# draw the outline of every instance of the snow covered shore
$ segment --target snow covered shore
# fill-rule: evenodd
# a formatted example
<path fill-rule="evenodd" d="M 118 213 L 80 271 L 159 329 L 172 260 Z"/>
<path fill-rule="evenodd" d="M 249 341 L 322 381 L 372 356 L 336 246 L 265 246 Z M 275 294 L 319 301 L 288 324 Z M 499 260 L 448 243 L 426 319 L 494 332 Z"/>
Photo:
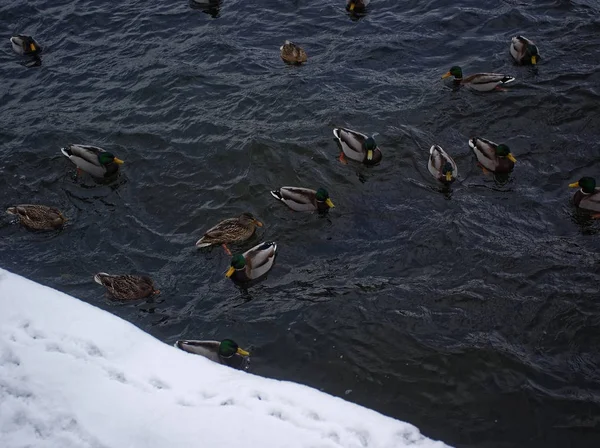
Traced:
<path fill-rule="evenodd" d="M 426 438 L 413 426 L 302 385 L 263 378 L 213 363 L 201 357 L 185 353 L 157 340 L 126 321 L 62 293 L 0 269 L 0 448 L 33 447 L 150 448 L 187 447 L 210 448 L 289 448 L 300 447 L 323 448 L 399 448 L 404 447 L 441 448 L 447 445 Z"/>

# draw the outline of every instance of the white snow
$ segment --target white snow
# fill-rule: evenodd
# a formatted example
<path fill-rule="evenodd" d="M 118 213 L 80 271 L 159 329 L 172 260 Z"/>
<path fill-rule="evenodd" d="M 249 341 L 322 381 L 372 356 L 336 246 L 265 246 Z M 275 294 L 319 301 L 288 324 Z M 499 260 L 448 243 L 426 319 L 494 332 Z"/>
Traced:
<path fill-rule="evenodd" d="M 302 385 L 264 378 L 216 364 L 202 357 L 186 353 L 157 340 L 126 321 L 62 293 L 0 269 L 0 448 L 43 447 L 186 448 L 224 448 L 233 447 L 256 448 L 405 447 L 440 448 L 448 445 L 426 438 L 413 426 Z"/>

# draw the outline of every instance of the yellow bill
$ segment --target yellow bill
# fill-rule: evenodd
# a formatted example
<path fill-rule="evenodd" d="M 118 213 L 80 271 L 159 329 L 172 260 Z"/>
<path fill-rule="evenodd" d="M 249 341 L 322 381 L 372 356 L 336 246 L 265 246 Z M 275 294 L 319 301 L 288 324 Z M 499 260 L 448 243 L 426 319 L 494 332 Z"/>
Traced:
<path fill-rule="evenodd" d="M 447 172 L 445 176 L 446 177 L 446 181 L 449 182 L 452 180 L 452 176 L 451 172 Z"/>
<path fill-rule="evenodd" d="M 373 150 L 368 150 L 367 153 L 367 160 L 369 160 L 369 161 L 373 159 Z"/>
<path fill-rule="evenodd" d="M 516 159 L 510 152 L 506 157 L 514 163 L 516 163 L 517 160 Z"/>
<path fill-rule="evenodd" d="M 114 161 L 115 163 L 119 164 L 123 164 L 124 162 L 124 161 L 116 157 L 115 156 Z"/>
<path fill-rule="evenodd" d="M 329 197 L 326 201 L 326 203 L 328 207 L 333 208 L 335 207 L 333 203 Z"/>
<path fill-rule="evenodd" d="M 263 225 L 263 223 L 257 220 L 254 221 L 255 223 L 258 227 L 262 227 Z"/>
<path fill-rule="evenodd" d="M 230 278 L 233 274 L 235 272 L 235 268 L 232 266 L 231 265 L 225 275 L 226 277 Z"/>
<path fill-rule="evenodd" d="M 237 354 L 244 356 L 249 356 L 250 354 L 250 353 L 240 348 L 237 349 Z"/>
<path fill-rule="evenodd" d="M 578 188 L 580 186 L 578 181 L 573 183 L 572 183 L 568 185 L 569 187 L 574 188 Z"/>
<path fill-rule="evenodd" d="M 36 49 L 35 44 L 31 43 L 30 46 L 31 51 L 36 51 Z"/>
<path fill-rule="evenodd" d="M 446 73 L 442 76 L 442 79 L 444 79 L 453 75 L 449 72 L 448 72 Z"/>
<path fill-rule="evenodd" d="M 531 59 L 531 63 L 534 65 L 538 64 L 537 63 L 537 58 L 536 56 L 532 56 Z"/>
<path fill-rule="evenodd" d="M 349 9 L 352 12 L 355 8 L 355 4 L 354 2 L 350 4 Z"/>

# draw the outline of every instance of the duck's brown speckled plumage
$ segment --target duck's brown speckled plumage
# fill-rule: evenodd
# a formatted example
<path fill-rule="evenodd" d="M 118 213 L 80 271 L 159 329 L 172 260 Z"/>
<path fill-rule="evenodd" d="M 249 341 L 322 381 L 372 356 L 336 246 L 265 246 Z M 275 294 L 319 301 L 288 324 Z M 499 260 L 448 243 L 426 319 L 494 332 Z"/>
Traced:
<path fill-rule="evenodd" d="M 7 213 L 17 216 L 21 225 L 34 230 L 53 230 L 62 227 L 67 220 L 61 212 L 56 208 L 43 205 L 25 204 L 22 204 L 7 208 Z"/>

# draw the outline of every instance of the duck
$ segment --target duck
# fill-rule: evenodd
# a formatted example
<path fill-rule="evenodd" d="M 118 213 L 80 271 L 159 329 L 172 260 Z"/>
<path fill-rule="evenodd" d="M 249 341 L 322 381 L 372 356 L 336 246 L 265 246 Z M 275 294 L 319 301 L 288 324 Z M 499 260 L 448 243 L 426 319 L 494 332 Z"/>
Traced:
<path fill-rule="evenodd" d="M 512 37 L 510 47 L 510 53 L 516 62 L 523 65 L 536 65 L 541 58 L 538 48 L 532 41 L 523 36 L 517 35 L 519 36 Z"/>
<path fill-rule="evenodd" d="M 482 167 L 490 171 L 497 173 L 507 173 L 513 170 L 516 159 L 512 154 L 509 147 L 504 144 L 498 144 L 486 139 L 478 137 L 474 137 L 469 140 L 469 145 L 472 149 Z"/>
<path fill-rule="evenodd" d="M 342 163 L 347 163 L 346 156 L 352 160 L 360 162 L 366 165 L 375 165 L 382 161 L 382 152 L 378 147 L 373 137 L 368 136 L 362 133 L 346 128 L 334 128 L 333 133 L 341 151 L 339 159 Z"/>
<path fill-rule="evenodd" d="M 97 178 L 108 178 L 117 174 L 119 170 L 119 166 L 125 162 L 118 158 L 111 153 L 99 147 L 89 145 L 73 144 L 69 144 L 66 148 L 61 148 L 61 152 L 77 166 L 77 172 L 83 171 Z"/>
<path fill-rule="evenodd" d="M 280 48 L 281 53 L 281 57 L 286 63 L 299 65 L 307 61 L 307 55 L 304 49 L 288 40 L 286 40 L 284 44 Z"/>
<path fill-rule="evenodd" d="M 19 219 L 20 224 L 32 230 L 53 230 L 61 228 L 67 220 L 58 208 L 43 205 L 25 204 L 21 204 L 10 207 L 5 211 L 9 214 L 16 215 Z"/>
<path fill-rule="evenodd" d="M 285 186 L 275 190 L 270 191 L 271 195 L 276 199 L 282 202 L 294 211 L 315 211 L 324 212 L 335 206 L 331 200 L 328 192 L 325 188 L 320 188 L 316 191 L 308 188 Z"/>
<path fill-rule="evenodd" d="M 143 275 L 112 275 L 102 272 L 94 275 L 94 281 L 99 284 L 105 287 L 108 291 L 115 299 L 124 300 L 135 300 L 142 299 L 155 294 L 160 294 L 159 290 L 155 289 L 153 281 L 150 277 Z"/>
<path fill-rule="evenodd" d="M 268 273 L 273 266 L 277 250 L 277 244 L 274 242 L 263 242 L 250 249 L 242 254 L 237 254 L 232 257 L 230 266 L 225 275 L 233 281 L 239 283 L 245 283 L 259 278 Z"/>
<path fill-rule="evenodd" d="M 42 52 L 42 47 L 35 41 L 33 37 L 25 35 L 17 35 L 11 37 L 10 40 L 13 49 L 17 54 L 24 55 L 37 55 Z"/>
<path fill-rule="evenodd" d="M 485 92 L 495 90 L 504 90 L 500 87 L 515 81 L 517 79 L 508 75 L 493 73 L 484 73 L 474 74 L 463 78 L 462 68 L 458 66 L 452 66 L 449 71 L 442 76 L 442 80 L 453 75 L 454 81 L 457 85 L 464 85 L 481 92 Z"/>
<path fill-rule="evenodd" d="M 214 362 L 241 370 L 245 368 L 248 362 L 249 352 L 240 348 L 238 344 L 231 339 L 225 339 L 221 341 L 207 340 L 177 340 L 174 345 L 176 348 L 189 353 L 202 356 Z"/>
<path fill-rule="evenodd" d="M 456 164 L 452 157 L 448 155 L 441 146 L 433 144 L 430 149 L 430 154 L 428 162 L 428 169 L 432 176 L 443 183 L 451 183 L 458 177 L 458 169 Z"/>
<path fill-rule="evenodd" d="M 346 10 L 352 13 L 364 13 L 366 10 L 367 5 L 370 3 L 370 0 L 347 0 Z"/>
<path fill-rule="evenodd" d="M 594 178 L 585 176 L 578 180 L 580 181 L 569 184 L 569 187 L 574 188 L 580 188 L 575 194 L 573 198 L 574 205 L 580 208 L 596 212 L 600 212 L 600 187 L 596 187 L 596 182 Z M 597 213 L 592 216 L 596 219 L 600 218 L 600 213 Z"/>
<path fill-rule="evenodd" d="M 249 212 L 244 212 L 236 218 L 229 218 L 220 222 L 205 232 L 203 236 L 196 242 L 196 247 L 201 248 L 219 244 L 222 245 L 228 255 L 231 256 L 231 253 L 227 246 L 228 243 L 237 243 L 247 241 L 254 233 L 257 226 L 261 227 L 264 225 Z"/>

